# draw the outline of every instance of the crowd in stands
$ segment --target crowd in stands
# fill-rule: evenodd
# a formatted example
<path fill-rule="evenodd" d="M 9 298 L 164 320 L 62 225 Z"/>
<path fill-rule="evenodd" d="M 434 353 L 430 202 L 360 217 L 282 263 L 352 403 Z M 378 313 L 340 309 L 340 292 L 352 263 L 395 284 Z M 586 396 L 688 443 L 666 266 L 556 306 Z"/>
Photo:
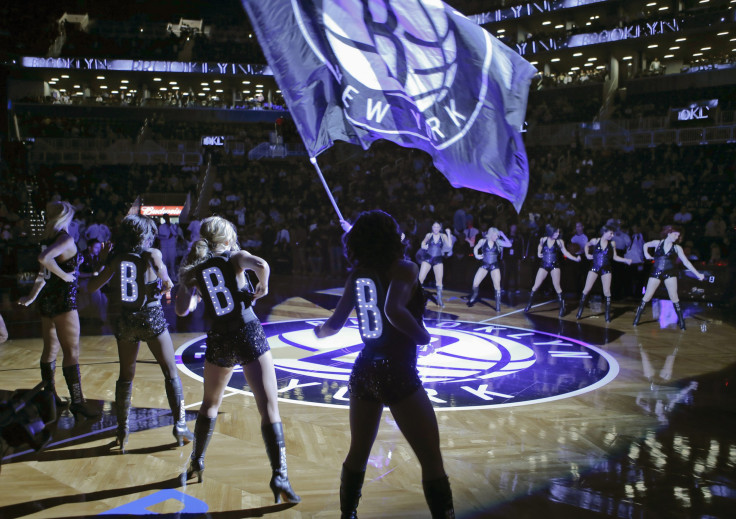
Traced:
<path fill-rule="evenodd" d="M 469 255 L 473 243 L 465 238 L 494 226 L 508 233 L 514 224 L 526 243 L 524 255 L 533 259 L 545 223 L 561 227 L 564 240 L 570 239 L 579 221 L 590 239 L 597 236 L 599 227 L 608 222 L 620 227 L 621 247 L 630 245 L 632 231 L 638 230 L 646 240 L 658 238 L 661 226 L 675 222 L 684 226 L 686 251 L 691 260 L 719 264 L 736 246 L 725 238 L 728 226 L 736 226 L 736 149 L 729 145 L 682 147 L 671 146 L 625 152 L 592 152 L 575 149 L 553 149 L 533 148 L 529 150 L 531 177 L 528 195 L 519 215 L 504 199 L 467 189 L 453 189 L 422 152 L 398 148 L 390 143 L 377 143 L 367 151 L 339 143 L 318 158 L 325 177 L 346 220 L 354 219 L 360 211 L 378 207 L 394 215 L 405 233 L 408 256 L 413 257 L 421 240 L 437 220 L 456 237 L 454 254 L 459 258 Z M 102 167 L 41 167 L 36 172 L 35 207 L 42 207 L 45 201 L 67 199 L 78 209 L 76 229 L 81 240 L 91 224 L 103 224 L 112 230 L 139 194 L 148 192 L 189 193 L 195 198 L 202 192 L 207 196 L 200 217 L 218 213 L 237 224 L 241 245 L 271 262 L 276 273 L 319 276 L 344 273 L 341 251 L 342 228 L 315 172 L 306 158 L 256 161 L 238 160 L 222 155 L 215 162 L 213 183 L 202 191 L 202 172 L 166 166 Z M 12 276 L 19 267 L 13 246 L 30 239 L 20 214 L 21 204 L 9 204 L 3 196 L 0 217 L 3 274 Z M 186 220 L 180 224 L 185 237 L 191 241 Z M 196 218 L 192 210 L 187 220 Z"/>

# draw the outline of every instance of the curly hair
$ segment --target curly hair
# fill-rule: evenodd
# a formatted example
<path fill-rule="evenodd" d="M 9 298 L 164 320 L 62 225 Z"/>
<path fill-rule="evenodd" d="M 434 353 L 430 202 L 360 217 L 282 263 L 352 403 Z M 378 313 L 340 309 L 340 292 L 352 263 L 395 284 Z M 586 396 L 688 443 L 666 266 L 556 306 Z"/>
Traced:
<path fill-rule="evenodd" d="M 58 201 L 47 204 L 46 211 L 46 217 L 47 219 L 45 229 L 42 238 L 45 239 L 52 238 L 61 231 L 67 231 L 75 213 L 75 209 L 70 203 L 63 201 Z"/>
<path fill-rule="evenodd" d="M 545 227 L 545 236 L 549 238 L 551 238 L 556 232 L 560 230 L 560 228 L 556 226 L 550 225 L 552 224 L 547 224 Z"/>
<path fill-rule="evenodd" d="M 239 250 L 236 228 L 230 221 L 218 216 L 212 216 L 202 220 L 200 231 L 200 239 L 193 243 L 189 252 L 180 265 L 179 274 L 180 281 L 190 287 L 194 282 L 195 271 L 194 267 L 210 258 L 214 255 L 225 250 Z"/>
<path fill-rule="evenodd" d="M 157 226 L 153 219 L 147 216 L 135 214 L 125 215 L 118 228 L 116 234 L 116 249 L 121 253 L 131 252 L 135 253 L 139 253 L 146 249 L 151 247 L 158 231 Z"/>
<path fill-rule="evenodd" d="M 379 210 L 373 210 L 360 213 L 352 228 L 343 236 L 344 256 L 353 267 L 366 267 L 384 270 L 397 260 L 403 258 L 404 252 L 399 226 L 394 218 L 386 212 Z"/>
<path fill-rule="evenodd" d="M 683 240 L 684 234 L 682 228 L 676 225 L 665 225 L 661 230 L 660 235 L 662 239 L 666 238 L 670 233 L 675 232 L 681 233 L 676 242 L 677 244 Z"/>

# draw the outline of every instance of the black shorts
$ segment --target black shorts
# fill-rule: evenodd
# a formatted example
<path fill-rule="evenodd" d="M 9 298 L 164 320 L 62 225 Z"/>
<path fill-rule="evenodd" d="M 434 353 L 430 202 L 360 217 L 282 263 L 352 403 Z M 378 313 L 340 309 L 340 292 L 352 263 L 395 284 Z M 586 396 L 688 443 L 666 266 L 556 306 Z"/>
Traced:
<path fill-rule="evenodd" d="M 165 318 L 161 304 L 147 306 L 136 312 L 122 311 L 116 322 L 116 329 L 115 336 L 118 341 L 131 342 L 148 341 L 157 337 L 168 330 L 168 323 Z"/>
<path fill-rule="evenodd" d="M 38 298 L 39 310 L 42 317 L 52 318 L 71 311 L 77 310 L 78 306 L 77 302 L 78 290 L 77 281 L 70 283 L 53 283 L 49 282 L 44 288 Z"/>
<path fill-rule="evenodd" d="M 420 264 L 424 262 L 429 263 L 432 267 L 439 264 L 443 264 L 443 255 L 434 256 L 430 255 L 426 250 L 420 249 L 416 254 L 416 259 Z"/>
<path fill-rule="evenodd" d="M 349 380 L 349 389 L 351 397 L 361 400 L 370 401 L 387 405 L 395 404 L 410 396 L 418 389 L 422 388 L 415 360 L 366 359 L 361 353 L 356 361 Z"/>
<path fill-rule="evenodd" d="M 496 263 L 482 263 L 481 267 L 489 272 L 500 269 L 499 262 L 494 262 Z"/>
<path fill-rule="evenodd" d="M 271 350 L 261 323 L 257 319 L 243 323 L 234 329 L 210 330 L 207 335 L 205 357 L 206 361 L 217 366 L 229 368 L 239 364 L 244 365 L 258 359 L 262 355 Z"/>
<path fill-rule="evenodd" d="M 593 267 L 588 270 L 591 272 L 593 272 L 602 276 L 606 274 L 611 274 L 612 272 L 611 267 L 609 266 L 602 266 L 600 267 Z"/>
<path fill-rule="evenodd" d="M 653 278 L 660 280 L 665 280 L 672 277 L 677 277 L 677 270 L 672 269 L 663 270 L 653 271 L 648 277 Z"/>
<path fill-rule="evenodd" d="M 550 272 L 555 269 L 559 269 L 561 267 L 560 266 L 559 262 L 547 263 L 543 262 L 540 266 L 539 268 L 548 271 L 546 272 Z"/>

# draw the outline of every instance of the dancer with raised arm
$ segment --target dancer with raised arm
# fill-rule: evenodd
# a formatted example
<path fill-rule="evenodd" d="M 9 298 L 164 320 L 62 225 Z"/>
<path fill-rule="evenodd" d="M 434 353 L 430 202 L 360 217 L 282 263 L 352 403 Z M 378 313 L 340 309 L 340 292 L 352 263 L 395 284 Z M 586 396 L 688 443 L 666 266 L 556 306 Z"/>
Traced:
<path fill-rule="evenodd" d="M 78 272 L 81 256 L 73 239 L 67 231 L 74 215 L 74 208 L 67 202 L 59 201 L 48 204 L 46 212 L 47 221 L 42 238 L 42 251 L 38 257 L 41 268 L 29 295 L 20 298 L 18 304 L 28 306 L 38 299 L 41 318 L 43 349 L 40 362 L 42 380 L 47 381 L 47 388 L 53 391 L 58 406 L 63 403 L 55 392 L 55 373 L 56 361 L 60 348 L 63 354 L 63 364 L 62 371 L 69 390 L 71 401 L 69 409 L 75 417 L 91 418 L 98 415 L 87 407 L 83 394 L 79 364 L 79 346 L 80 328 L 77 302 L 78 292 Z"/>
<path fill-rule="evenodd" d="M 600 276 L 605 302 L 605 322 L 611 322 L 611 295 L 612 261 L 617 261 L 630 265 L 632 260 L 619 256 L 616 250 L 616 245 L 613 239 L 614 229 L 604 225 L 600 231 L 600 237 L 592 239 L 585 244 L 584 249 L 586 258 L 592 261 L 582 293 L 576 318 L 581 320 L 587 298 L 596 280 Z"/>
<path fill-rule="evenodd" d="M 355 362 L 349 382 L 351 443 L 341 472 L 340 505 L 342 519 L 356 518 L 367 463 L 378 429 L 384 406 L 388 406 L 399 428 L 418 457 L 421 466 L 424 493 L 433 518 L 454 518 L 452 495 L 448 478 L 444 470 L 440 448 L 439 430 L 434 410 L 418 376 L 417 365 L 417 345 L 429 344 L 430 336 L 423 324 L 424 299 L 416 265 L 404 259 L 399 227 L 394 219 L 383 211 L 362 212 L 350 231 L 343 237 L 345 256 L 352 267 L 342 295 L 332 316 L 314 330 L 319 339 L 336 334 L 345 324 L 352 310 L 357 309 L 359 332 L 365 345 Z"/>
<path fill-rule="evenodd" d="M 474 257 L 483 262 L 475 274 L 472 287 L 472 292 L 468 303 L 471 307 L 478 299 L 480 283 L 489 272 L 494 287 L 495 295 L 495 310 L 500 313 L 501 303 L 501 279 L 500 260 L 503 247 L 511 247 L 511 242 L 502 231 L 494 227 L 490 227 L 485 236 L 478 241 L 473 250 Z"/>
<path fill-rule="evenodd" d="M 218 410 L 235 365 L 240 364 L 249 387 L 254 396 L 261 419 L 261 431 L 272 470 L 270 485 L 276 503 L 285 502 L 297 503 L 301 499 L 293 490 L 288 479 L 284 435 L 278 406 L 277 383 L 272 355 L 262 326 L 253 310 L 253 302 L 267 294 L 270 268 L 266 261 L 239 248 L 235 226 L 221 217 L 214 216 L 202 220 L 199 240 L 195 242 L 180 268 L 180 286 L 176 299 L 176 314 L 184 317 L 196 308 L 200 300 L 204 302 L 206 315 L 213 323 L 207 334 L 204 373 L 204 396 L 195 424 L 193 449 L 187 474 L 187 480 L 196 474 L 200 483 L 203 477 L 205 452 L 214 431 Z M 258 279 L 256 287 L 252 286 L 246 271 L 252 271 Z"/>
<path fill-rule="evenodd" d="M 548 224 L 545 228 L 545 236 L 539 240 L 537 255 L 542 261 L 536 275 L 535 282 L 531 290 L 528 303 L 524 311 L 529 312 L 532 306 L 534 295 L 548 275 L 551 275 L 553 285 L 558 297 L 559 305 L 559 317 L 563 317 L 565 310 L 565 305 L 560 281 L 561 279 L 560 267 L 561 263 L 561 255 L 576 262 L 580 262 L 581 258 L 571 254 L 566 250 L 563 240 L 559 238 L 560 234 L 560 228 Z"/>
<path fill-rule="evenodd" d="M 452 248 L 451 231 L 449 228 L 445 230 L 445 234 L 441 232 L 442 227 L 439 222 L 434 222 L 432 226 L 432 231 L 426 234 L 421 244 L 421 248 L 417 251 L 416 258 L 420 264 L 419 277 L 418 277 L 420 284 L 423 284 L 430 270 L 433 270 L 437 289 L 436 296 L 436 302 L 438 306 L 444 307 L 443 296 L 443 249 L 447 250 Z"/>
<path fill-rule="evenodd" d="M 684 253 L 682 248 L 678 243 L 683 238 L 679 227 L 668 225 L 661 230 L 662 239 L 649 241 L 644 244 L 644 258 L 654 261 L 651 273 L 648 280 L 645 293 L 640 304 L 637 308 L 633 323 L 634 327 L 638 325 L 645 306 L 653 297 L 661 282 L 664 281 L 665 286 L 676 313 L 679 327 L 685 331 L 686 326 L 677 291 L 677 270 L 674 259 L 679 258 L 683 265 L 697 277 L 701 282 L 705 276 L 695 269 Z M 653 257 L 649 252 L 650 248 L 655 248 Z"/>
<path fill-rule="evenodd" d="M 162 370 L 168 403 L 175 421 L 172 432 L 179 446 L 191 441 L 193 436 L 186 423 L 182 383 L 178 375 L 173 344 L 161 304 L 162 295 L 171 291 L 173 283 L 164 264 L 161 252 L 151 246 L 157 234 L 156 224 L 150 217 L 138 215 L 128 215 L 123 218 L 115 237 L 114 257 L 98 276 L 91 278 L 87 288 L 91 292 L 98 290 L 115 276 L 114 287 L 111 296 L 120 307 L 120 314 L 117 320 L 115 334 L 120 362 L 119 377 L 116 383 L 115 400 L 117 419 L 116 444 L 123 452 L 127 444 L 130 429 L 129 418 L 137 359 L 141 340 L 145 341 Z"/>

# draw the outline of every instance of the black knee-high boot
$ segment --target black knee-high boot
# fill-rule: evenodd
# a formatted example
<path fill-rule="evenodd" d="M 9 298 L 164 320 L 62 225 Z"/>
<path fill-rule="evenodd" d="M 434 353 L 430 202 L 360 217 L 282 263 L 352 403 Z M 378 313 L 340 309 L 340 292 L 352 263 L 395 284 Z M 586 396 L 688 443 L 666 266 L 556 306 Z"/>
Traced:
<path fill-rule="evenodd" d="M 179 446 L 181 446 L 192 441 L 194 437 L 192 433 L 188 428 L 186 423 L 186 419 L 182 383 L 178 376 L 172 379 L 165 379 L 165 386 L 168 402 L 175 421 L 172 432 Z"/>
<path fill-rule="evenodd" d="M 58 396 L 55 385 L 55 376 L 56 360 L 47 363 L 40 361 L 40 368 L 42 379 L 46 384 L 46 389 L 53 392 L 54 400 L 57 407 L 65 406 L 65 401 Z"/>
<path fill-rule="evenodd" d="M 440 286 L 438 286 L 436 292 L 437 303 L 440 308 L 444 308 L 443 295 L 443 288 Z"/>
<path fill-rule="evenodd" d="M 430 509 L 432 519 L 454 519 L 455 517 L 451 490 L 448 477 L 445 476 L 431 481 L 423 481 L 423 488 L 425 497 Z"/>
<path fill-rule="evenodd" d="M 479 287 L 472 287 L 472 292 L 470 296 L 468 301 L 468 305 L 471 306 L 478 301 L 479 291 Z"/>
<path fill-rule="evenodd" d="M 501 311 L 501 291 L 496 289 L 495 294 L 495 299 L 496 311 L 499 312 Z"/>
<path fill-rule="evenodd" d="M 64 366 L 62 369 L 71 397 L 71 403 L 69 408 L 76 419 L 80 415 L 86 418 L 92 418 L 97 416 L 97 413 L 89 409 L 86 405 L 81 386 L 81 379 L 79 365 L 76 364 L 71 366 Z"/>
<path fill-rule="evenodd" d="M 559 316 L 561 319 L 564 315 L 565 311 L 565 303 L 563 295 L 563 293 L 558 293 L 557 296 L 558 296 L 559 308 Z"/>
<path fill-rule="evenodd" d="M 646 305 L 646 301 L 642 300 L 640 304 L 637 308 L 635 316 L 633 323 L 633 327 L 638 325 L 644 309 Z"/>
<path fill-rule="evenodd" d="M 605 296 L 605 321 L 607 322 L 611 322 L 611 296 Z"/>
<path fill-rule="evenodd" d="M 195 424 L 193 447 L 192 453 L 190 459 L 190 464 L 185 477 L 189 479 L 196 473 L 199 482 L 202 482 L 204 469 L 205 468 L 204 461 L 205 454 L 215 428 L 216 418 L 210 418 L 204 415 L 198 414 Z"/>
<path fill-rule="evenodd" d="M 350 469 L 343 464 L 341 473 L 340 496 L 340 501 L 341 519 L 357 519 L 357 509 L 361 495 L 361 492 L 365 476 L 365 471 L 355 471 Z"/>
<path fill-rule="evenodd" d="M 270 483 L 270 487 L 274 495 L 275 503 L 281 503 L 282 499 L 287 502 L 294 503 L 300 502 L 300 497 L 294 492 L 288 479 L 286 453 L 282 423 L 278 422 L 262 426 L 262 435 L 266 448 L 267 453 L 272 469 L 272 477 Z"/>
<path fill-rule="evenodd" d="M 582 318 L 583 313 L 588 295 L 588 294 L 584 293 L 584 291 L 581 295 L 581 299 L 580 299 L 578 311 L 576 317 L 578 320 Z"/>
<path fill-rule="evenodd" d="M 679 302 L 675 303 L 673 303 L 674 308 L 677 315 L 678 323 L 680 329 L 684 330 L 686 329 L 685 322 L 682 310 Z"/>
<path fill-rule="evenodd" d="M 524 312 L 529 312 L 532 306 L 535 292 L 536 291 L 530 291 L 529 300 L 527 305 L 524 310 Z"/>
<path fill-rule="evenodd" d="M 115 403 L 117 421 L 116 444 L 123 452 L 128 441 L 129 431 L 129 417 L 132 395 L 132 381 L 116 380 Z"/>

